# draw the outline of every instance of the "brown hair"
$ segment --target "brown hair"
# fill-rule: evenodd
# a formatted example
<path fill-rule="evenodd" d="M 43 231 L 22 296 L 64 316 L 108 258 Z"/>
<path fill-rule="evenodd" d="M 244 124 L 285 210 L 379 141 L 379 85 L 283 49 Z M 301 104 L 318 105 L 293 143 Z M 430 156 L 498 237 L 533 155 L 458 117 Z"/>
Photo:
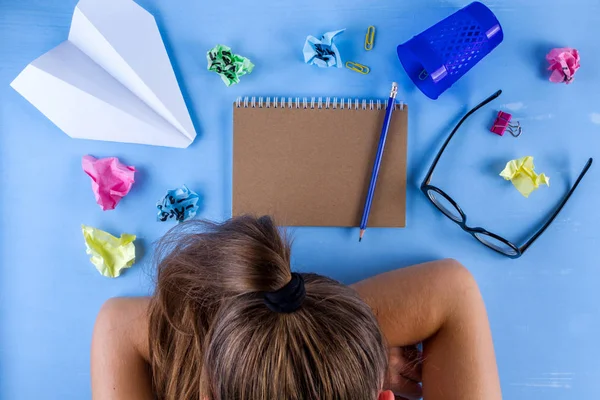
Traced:
<path fill-rule="evenodd" d="M 351 288 L 333 280 L 316 274 L 301 274 L 305 283 L 306 296 L 300 308 L 292 313 L 275 313 L 264 304 L 264 293 L 278 290 L 290 282 L 290 246 L 269 217 L 256 218 L 244 216 L 219 224 L 197 221 L 181 224 L 169 232 L 158 245 L 158 282 L 150 307 L 150 353 L 155 391 L 160 400 L 261 400 L 265 399 L 330 400 L 338 399 L 373 400 L 377 398 L 387 367 L 387 355 L 384 339 L 372 311 Z"/>

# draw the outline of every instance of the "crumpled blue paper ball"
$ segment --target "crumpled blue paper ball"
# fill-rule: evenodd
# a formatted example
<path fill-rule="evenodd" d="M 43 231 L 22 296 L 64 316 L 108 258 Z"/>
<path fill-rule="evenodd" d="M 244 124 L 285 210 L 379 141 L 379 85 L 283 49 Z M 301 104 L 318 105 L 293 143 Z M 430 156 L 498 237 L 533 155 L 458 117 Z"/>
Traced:
<path fill-rule="evenodd" d="M 157 220 L 163 222 L 174 219 L 179 222 L 186 221 L 195 217 L 199 208 L 197 204 L 199 200 L 198 194 L 191 190 L 185 185 L 180 188 L 168 190 L 164 198 L 157 203 L 158 213 Z"/>
<path fill-rule="evenodd" d="M 313 36 L 308 36 L 304 45 L 303 51 L 305 63 L 323 68 L 332 67 L 342 68 L 342 60 L 338 49 L 334 42 L 334 38 L 344 32 L 345 28 L 340 30 L 326 33 L 319 39 Z"/>

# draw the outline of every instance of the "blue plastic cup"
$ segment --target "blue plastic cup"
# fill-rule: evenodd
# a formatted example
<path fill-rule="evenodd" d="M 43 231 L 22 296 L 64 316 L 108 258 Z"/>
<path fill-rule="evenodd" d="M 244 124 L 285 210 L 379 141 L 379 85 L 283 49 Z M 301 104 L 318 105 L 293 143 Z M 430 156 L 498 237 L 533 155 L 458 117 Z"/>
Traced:
<path fill-rule="evenodd" d="M 404 68 L 411 79 L 422 92 L 431 99 L 436 99 L 468 71 L 502 42 L 503 38 L 502 27 L 493 12 L 483 4 L 479 2 L 473 2 L 403 44 L 399 45 L 397 49 L 398 56 Z"/>

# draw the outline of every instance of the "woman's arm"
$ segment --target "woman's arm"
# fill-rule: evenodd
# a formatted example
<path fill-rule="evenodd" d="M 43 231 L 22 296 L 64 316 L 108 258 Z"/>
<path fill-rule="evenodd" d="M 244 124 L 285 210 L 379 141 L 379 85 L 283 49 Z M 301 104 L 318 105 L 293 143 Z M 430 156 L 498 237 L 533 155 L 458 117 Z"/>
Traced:
<path fill-rule="evenodd" d="M 444 260 L 396 270 L 368 279 L 353 286 L 374 311 L 390 346 L 404 346 L 423 342 L 423 392 L 425 400 L 495 400 L 502 399 L 491 334 L 484 304 L 477 286 L 471 274 L 455 260 Z"/>
<path fill-rule="evenodd" d="M 475 282 L 467 270 L 454 260 L 443 260 L 397 270 L 371 278 L 353 286 L 374 311 L 391 347 L 397 347 L 424 342 L 423 386 L 425 399 L 496 400 L 501 397 L 492 341 L 484 305 Z M 148 298 L 116 298 L 108 301 L 101 309 L 94 330 L 91 359 L 92 390 L 93 400 L 152 399 L 151 376 L 148 364 Z"/>
<path fill-rule="evenodd" d="M 144 400 L 153 399 L 151 380 L 151 375 L 148 363 L 148 310 L 149 298 L 115 298 L 107 301 L 101 309 L 97 318 L 92 339 L 91 360 L 92 399 L 97 400 Z"/>

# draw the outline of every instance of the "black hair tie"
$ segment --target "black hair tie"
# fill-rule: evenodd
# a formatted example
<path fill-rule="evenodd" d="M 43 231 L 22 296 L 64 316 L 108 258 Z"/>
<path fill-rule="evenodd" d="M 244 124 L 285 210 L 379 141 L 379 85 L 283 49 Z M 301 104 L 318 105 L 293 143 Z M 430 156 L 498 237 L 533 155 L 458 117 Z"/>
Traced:
<path fill-rule="evenodd" d="M 272 292 L 264 292 L 264 301 L 266 305 L 271 311 L 279 313 L 292 313 L 299 309 L 303 302 L 306 296 L 306 294 L 303 277 L 297 273 L 292 273 L 292 279 L 284 286 L 282 288 Z"/>

